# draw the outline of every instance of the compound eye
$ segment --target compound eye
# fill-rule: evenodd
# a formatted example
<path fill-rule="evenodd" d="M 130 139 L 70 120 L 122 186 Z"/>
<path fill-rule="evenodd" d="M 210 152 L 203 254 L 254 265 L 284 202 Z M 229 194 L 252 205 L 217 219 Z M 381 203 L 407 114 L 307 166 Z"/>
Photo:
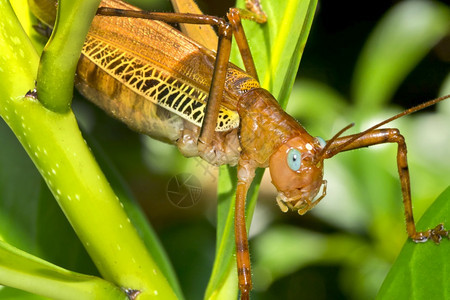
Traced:
<path fill-rule="evenodd" d="M 293 148 L 289 150 L 287 156 L 287 161 L 289 168 L 293 171 L 297 171 L 300 169 L 301 165 L 301 153 L 296 149 Z"/>

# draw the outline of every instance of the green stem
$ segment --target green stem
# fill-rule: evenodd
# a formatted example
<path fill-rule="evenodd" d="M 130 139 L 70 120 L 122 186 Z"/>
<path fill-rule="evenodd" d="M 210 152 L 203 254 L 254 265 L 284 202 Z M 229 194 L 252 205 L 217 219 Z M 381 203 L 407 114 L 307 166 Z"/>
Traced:
<path fill-rule="evenodd" d="M 49 110 L 32 96 L 22 97 L 27 91 L 33 89 L 38 60 L 36 53 L 13 13 L 8 1 L 0 1 L 0 45 L 2 52 L 0 60 L 0 114 L 16 135 L 41 174 L 102 275 L 106 279 L 121 287 L 141 291 L 140 298 L 144 299 L 158 297 L 166 299 L 176 299 L 175 294 L 160 270 L 125 212 L 121 203 L 114 193 L 97 164 L 80 132 L 75 118 L 71 110 L 61 113 Z M 59 77 L 64 77 L 66 73 L 61 73 Z"/>
<path fill-rule="evenodd" d="M 76 67 L 86 35 L 101 0 L 74 0 L 70 1 L 66 0 L 62 0 L 58 2 L 58 11 L 55 26 L 51 37 L 42 54 L 37 79 L 37 88 L 40 100 L 44 105 L 48 109 L 59 112 L 69 112 L 70 106 L 73 93 L 73 86 Z"/>

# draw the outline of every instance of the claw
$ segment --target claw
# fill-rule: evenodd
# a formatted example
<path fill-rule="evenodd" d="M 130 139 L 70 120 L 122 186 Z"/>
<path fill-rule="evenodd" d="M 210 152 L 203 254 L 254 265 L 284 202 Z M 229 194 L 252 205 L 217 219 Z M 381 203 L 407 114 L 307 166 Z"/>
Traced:
<path fill-rule="evenodd" d="M 449 231 L 445 230 L 443 224 L 440 224 L 435 227 L 435 228 L 430 230 L 430 238 L 437 244 L 439 244 L 443 237 L 445 237 L 449 238 Z"/>
<path fill-rule="evenodd" d="M 445 237 L 450 238 L 449 233 L 449 231 L 445 229 L 443 224 L 438 224 L 435 228 L 422 232 L 417 232 L 415 236 L 411 239 L 416 243 L 422 243 L 428 241 L 429 239 L 434 240 L 435 244 L 439 244 L 441 241 L 443 237 Z"/>

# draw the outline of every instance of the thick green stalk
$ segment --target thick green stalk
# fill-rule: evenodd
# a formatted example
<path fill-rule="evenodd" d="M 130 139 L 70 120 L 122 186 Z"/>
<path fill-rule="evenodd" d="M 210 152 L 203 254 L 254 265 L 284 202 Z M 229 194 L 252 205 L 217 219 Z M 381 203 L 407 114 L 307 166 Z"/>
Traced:
<path fill-rule="evenodd" d="M 28 39 L 21 28 L 11 9 L 9 2 L 2 0 L 0 4 L 0 45 L 2 54 L 0 58 L 0 114 L 16 135 L 38 169 L 104 278 L 121 287 L 141 291 L 140 298 L 162 297 L 167 300 L 176 298 L 175 294 L 157 266 L 124 210 L 121 203 L 114 193 L 97 164 L 80 132 L 75 118 L 71 110 L 61 113 L 47 109 L 32 95 L 23 97 L 27 91 L 33 89 L 38 66 L 38 58 Z M 61 71 L 59 78 L 63 78 L 67 74 Z"/>
<path fill-rule="evenodd" d="M 62 0 L 58 2 L 58 12 L 56 18 L 56 22 L 51 36 L 42 54 L 37 79 L 37 88 L 40 100 L 44 105 L 48 109 L 59 112 L 69 112 L 73 92 L 73 86 L 76 67 L 86 35 L 101 0 L 76 0 L 72 1 L 66 0 Z"/>

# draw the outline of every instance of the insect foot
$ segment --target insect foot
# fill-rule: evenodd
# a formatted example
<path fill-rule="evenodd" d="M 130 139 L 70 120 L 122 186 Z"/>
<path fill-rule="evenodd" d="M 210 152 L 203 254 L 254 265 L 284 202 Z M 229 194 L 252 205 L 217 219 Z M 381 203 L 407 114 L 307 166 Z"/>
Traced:
<path fill-rule="evenodd" d="M 443 237 L 445 237 L 450 238 L 449 233 L 449 231 L 445 229 L 443 224 L 438 224 L 435 228 L 422 232 L 417 232 L 415 236 L 411 238 L 413 241 L 417 243 L 422 243 L 428 241 L 429 239 L 433 240 L 436 244 L 440 243 Z"/>

